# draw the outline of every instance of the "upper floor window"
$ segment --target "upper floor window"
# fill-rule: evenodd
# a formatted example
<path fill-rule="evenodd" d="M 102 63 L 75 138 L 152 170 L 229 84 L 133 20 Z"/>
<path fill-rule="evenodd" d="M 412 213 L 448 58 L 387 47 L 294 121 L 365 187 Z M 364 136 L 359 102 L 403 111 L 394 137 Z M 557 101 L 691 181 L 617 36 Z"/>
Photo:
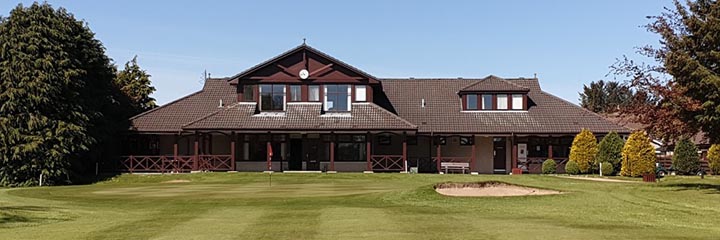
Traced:
<path fill-rule="evenodd" d="M 515 110 L 520 110 L 524 109 L 523 99 L 523 95 L 521 94 L 512 94 L 512 109 Z"/>
<path fill-rule="evenodd" d="M 243 101 L 254 101 L 254 85 L 243 85 Z"/>
<path fill-rule="evenodd" d="M 466 109 L 469 110 L 477 110 L 478 108 L 478 102 L 477 95 L 475 94 L 469 94 L 467 95 L 466 96 Z"/>
<path fill-rule="evenodd" d="M 482 97 L 482 109 L 485 110 L 492 110 L 493 108 L 493 95 L 491 94 L 483 94 Z"/>
<path fill-rule="evenodd" d="M 356 85 L 355 88 L 355 101 L 359 102 L 363 102 L 367 101 L 367 93 L 366 86 L 364 85 Z"/>
<path fill-rule="evenodd" d="M 301 101 L 301 86 L 299 85 L 290 85 L 290 101 L 296 102 L 297 101 Z"/>
<path fill-rule="evenodd" d="M 500 110 L 507 110 L 508 108 L 508 98 L 507 94 L 498 94 L 496 98 L 497 100 L 497 109 Z"/>
<path fill-rule="evenodd" d="M 260 106 L 261 111 L 283 111 L 285 104 L 285 84 L 264 84 L 260 86 Z"/>
<path fill-rule="evenodd" d="M 342 84 L 333 85 L 335 84 L 330 84 L 325 86 L 325 101 L 324 105 L 325 111 L 350 111 L 351 99 L 351 90 L 350 85 Z"/>
<path fill-rule="evenodd" d="M 309 85 L 308 88 L 308 95 L 309 93 L 308 100 L 311 101 L 320 101 L 320 86 L 318 85 Z"/>

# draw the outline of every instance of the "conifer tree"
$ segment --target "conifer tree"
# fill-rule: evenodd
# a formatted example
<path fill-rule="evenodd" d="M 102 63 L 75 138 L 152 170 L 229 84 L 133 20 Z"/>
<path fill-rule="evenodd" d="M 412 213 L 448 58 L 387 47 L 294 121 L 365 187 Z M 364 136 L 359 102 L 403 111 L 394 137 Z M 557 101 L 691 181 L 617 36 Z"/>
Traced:
<path fill-rule="evenodd" d="M 595 161 L 596 166 L 603 162 L 607 162 L 612 164 L 615 168 L 614 172 L 618 172 L 620 169 L 620 164 L 622 157 L 622 151 L 624 142 L 616 132 L 611 132 L 602 138 L 599 144 L 598 149 L 598 154 Z"/>
<path fill-rule="evenodd" d="M 115 83 L 122 93 L 127 97 L 130 102 L 131 112 L 131 116 L 151 109 L 157 106 L 154 98 L 150 97 L 150 96 L 156 89 L 151 85 L 150 76 L 145 70 L 141 69 L 137 63 L 137 55 L 132 60 L 128 61 L 125 65 L 124 69 L 119 71 L 115 79 Z"/>
<path fill-rule="evenodd" d="M 707 158 L 710 170 L 711 170 L 713 175 L 720 175 L 720 145 L 716 144 L 713 144 L 708 151 L 707 156 Z"/>
<path fill-rule="evenodd" d="M 634 131 L 629 137 L 624 146 L 622 153 L 622 165 L 620 174 L 623 176 L 633 176 L 631 177 L 641 176 L 647 173 L 654 173 L 656 158 L 654 149 L 647 134 L 643 131 Z"/>
<path fill-rule="evenodd" d="M 91 160 L 102 155 L 102 150 L 93 147 L 115 134 L 120 127 L 114 115 L 118 105 L 118 92 L 113 85 L 114 69 L 104 52 L 104 48 L 87 26 L 62 8 L 56 9 L 46 3 L 35 3 L 28 7 L 19 5 L 11 11 L 9 16 L 0 20 L 0 185 L 13 186 L 36 184 L 42 174 L 47 184 L 60 183 L 94 168 Z"/>
<path fill-rule="evenodd" d="M 580 133 L 574 138 L 570 152 L 569 161 L 576 162 L 581 173 L 588 173 L 591 169 L 591 165 L 595 162 L 595 158 L 598 152 L 597 141 L 593 133 L 586 129 L 582 129 Z"/>
<path fill-rule="evenodd" d="M 698 150 L 697 146 L 687 138 L 684 138 L 676 143 L 673 154 L 672 161 L 673 168 L 677 170 L 680 174 L 693 174 L 697 173 L 700 169 L 700 164 Z"/>

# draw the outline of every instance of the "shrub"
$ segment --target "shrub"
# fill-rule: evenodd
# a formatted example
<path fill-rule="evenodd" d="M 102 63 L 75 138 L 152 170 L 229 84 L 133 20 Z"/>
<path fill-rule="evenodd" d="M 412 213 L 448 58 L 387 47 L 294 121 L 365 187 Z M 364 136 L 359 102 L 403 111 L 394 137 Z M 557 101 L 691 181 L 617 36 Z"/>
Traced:
<path fill-rule="evenodd" d="M 609 162 L 602 162 L 601 170 L 602 174 L 606 176 L 610 176 L 614 174 L 615 170 L 615 169 L 613 164 Z"/>
<path fill-rule="evenodd" d="M 555 160 L 551 159 L 548 159 L 544 161 L 542 165 L 542 173 L 545 174 L 552 174 L 556 173 L 557 166 Z"/>
<path fill-rule="evenodd" d="M 713 174 L 714 175 L 720 175 L 720 145 L 716 144 L 713 144 L 708 151 L 707 158 L 708 163 L 709 167 Z"/>
<path fill-rule="evenodd" d="M 655 150 L 651 144 L 648 135 L 643 131 L 634 131 L 630 136 L 623 147 L 622 156 L 622 165 L 620 175 L 625 176 L 633 176 L 631 177 L 641 176 L 646 173 L 650 173 L 654 172 L 656 159 Z"/>
<path fill-rule="evenodd" d="M 565 166 L 565 170 L 567 174 L 576 175 L 581 173 L 581 172 L 577 163 L 573 161 L 568 161 L 566 165 Z"/>
<path fill-rule="evenodd" d="M 676 143 L 673 154 L 672 161 L 673 168 L 677 170 L 681 174 L 693 174 L 697 173 L 700 169 L 700 164 L 697 146 L 687 138 L 684 138 Z"/>
<path fill-rule="evenodd" d="M 611 163 L 614 168 L 613 172 L 618 172 L 622 158 L 622 151 L 624 144 L 624 142 L 616 132 L 610 132 L 601 140 L 598 146 L 598 153 L 595 160 L 596 165 L 601 162 L 606 162 Z M 605 174 L 605 171 L 602 172 Z"/>
<path fill-rule="evenodd" d="M 591 170 L 591 166 L 594 162 L 597 154 L 598 153 L 597 140 L 594 135 L 590 131 L 586 129 L 582 129 L 582 131 L 574 138 L 570 152 L 569 162 L 575 162 L 577 165 L 581 173 L 586 173 Z"/>

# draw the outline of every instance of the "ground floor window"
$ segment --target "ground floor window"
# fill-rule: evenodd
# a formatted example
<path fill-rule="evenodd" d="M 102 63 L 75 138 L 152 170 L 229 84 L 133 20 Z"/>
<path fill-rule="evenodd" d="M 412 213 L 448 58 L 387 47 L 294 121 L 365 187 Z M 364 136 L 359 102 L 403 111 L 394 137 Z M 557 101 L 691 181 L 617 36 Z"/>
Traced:
<path fill-rule="evenodd" d="M 337 140 L 335 152 L 335 161 L 366 161 L 366 140 L 365 135 L 338 135 L 336 139 Z"/>
<path fill-rule="evenodd" d="M 573 137 L 530 137 L 527 139 L 528 145 L 528 157 L 540 157 L 544 158 L 549 156 L 549 146 L 552 146 L 552 154 L 553 158 L 567 158 L 569 155 L 570 148 L 572 144 Z"/>

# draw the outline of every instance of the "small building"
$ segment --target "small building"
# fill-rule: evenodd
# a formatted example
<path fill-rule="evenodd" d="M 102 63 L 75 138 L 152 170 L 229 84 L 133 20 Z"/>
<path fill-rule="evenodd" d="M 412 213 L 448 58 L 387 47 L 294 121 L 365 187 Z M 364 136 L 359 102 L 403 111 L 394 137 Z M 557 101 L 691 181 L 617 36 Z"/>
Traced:
<path fill-rule="evenodd" d="M 532 173 L 540 172 L 541 164 L 546 158 L 558 161 L 558 171 L 563 172 L 573 138 L 583 127 L 601 136 L 611 131 L 627 134 L 629 130 L 585 109 L 543 91 L 537 78 L 502 78 L 493 76 L 477 79 L 454 78 L 444 79 L 424 79 L 416 78 L 398 79 L 378 78 L 304 44 L 231 77 L 206 79 L 202 90 L 136 116 L 130 119 L 132 126 L 125 138 L 118 168 L 123 171 L 138 172 L 239 171 L 293 171 L 404 172 L 412 169 L 421 172 L 455 171 L 485 173 L 507 173 L 516 168 Z"/>

